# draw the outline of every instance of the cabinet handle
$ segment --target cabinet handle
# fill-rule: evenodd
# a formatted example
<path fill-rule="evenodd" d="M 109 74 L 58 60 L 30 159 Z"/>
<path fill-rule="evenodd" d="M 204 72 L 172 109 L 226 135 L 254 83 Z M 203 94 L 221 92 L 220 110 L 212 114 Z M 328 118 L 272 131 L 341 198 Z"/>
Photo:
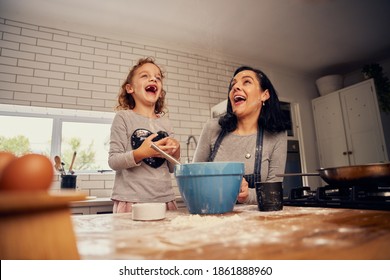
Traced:
<path fill-rule="evenodd" d="M 347 151 L 343 152 L 343 155 L 351 155 L 352 153 L 352 151 Z"/>

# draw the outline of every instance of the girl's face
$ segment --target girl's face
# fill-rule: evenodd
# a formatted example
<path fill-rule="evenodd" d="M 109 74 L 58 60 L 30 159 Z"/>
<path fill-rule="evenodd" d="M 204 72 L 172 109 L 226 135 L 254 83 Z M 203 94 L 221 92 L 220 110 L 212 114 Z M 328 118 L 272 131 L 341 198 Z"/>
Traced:
<path fill-rule="evenodd" d="M 245 70 L 238 73 L 232 80 L 231 89 L 229 93 L 229 97 L 232 107 L 233 112 L 238 118 L 250 115 L 255 114 L 259 115 L 261 110 L 262 104 L 265 101 L 269 98 L 269 90 L 262 90 L 259 81 L 255 72 L 249 70 Z"/>
<path fill-rule="evenodd" d="M 137 105 L 142 104 L 149 106 L 154 106 L 161 94 L 162 88 L 162 76 L 159 68 L 155 65 L 151 63 L 146 63 L 140 67 L 136 70 L 130 84 L 126 84 L 126 89 L 127 93 L 132 95 Z"/>

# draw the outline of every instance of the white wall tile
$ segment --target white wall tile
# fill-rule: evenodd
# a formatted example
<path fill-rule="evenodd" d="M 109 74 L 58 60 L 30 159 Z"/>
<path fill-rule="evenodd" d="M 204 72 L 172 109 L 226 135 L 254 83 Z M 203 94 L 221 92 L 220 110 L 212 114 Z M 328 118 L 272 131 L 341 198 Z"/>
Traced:
<path fill-rule="evenodd" d="M 106 85 L 102 84 L 86 83 L 81 83 L 80 81 L 79 85 L 79 89 L 83 89 L 87 90 L 98 91 L 105 92 L 106 90 Z"/>
<path fill-rule="evenodd" d="M 37 40 L 36 38 L 23 36 L 11 33 L 8 33 L 4 32 L 3 35 L 3 40 L 8 41 L 21 43 L 25 43 L 31 45 L 36 45 Z"/>
<path fill-rule="evenodd" d="M 89 61 L 77 59 L 67 58 L 66 61 L 66 65 L 76 66 L 80 67 L 93 68 L 94 64 L 92 61 Z"/>
<path fill-rule="evenodd" d="M 93 76 L 91 75 L 84 75 L 69 73 L 65 73 L 65 80 L 76 81 L 80 82 L 91 83 L 93 79 Z"/>
<path fill-rule="evenodd" d="M 22 58 L 20 59 L 34 60 L 35 56 L 35 54 L 34 53 L 21 51 L 8 49 L 2 49 L 1 55 L 5 57 Z"/>
<path fill-rule="evenodd" d="M 35 69 L 34 74 L 34 76 L 38 77 L 42 77 L 58 79 L 64 79 L 64 78 L 66 74 L 62 72 L 49 71 L 37 69 Z"/>
<path fill-rule="evenodd" d="M 82 60 L 95 61 L 103 63 L 107 63 L 107 57 L 105 56 L 99 55 L 95 55 L 82 53 L 81 56 L 81 58 Z"/>
<path fill-rule="evenodd" d="M 80 53 L 84 53 L 93 54 L 94 52 L 94 48 L 90 47 L 83 46 L 79 45 L 72 44 L 68 44 L 67 46 L 67 50 L 76 52 Z"/>
<path fill-rule="evenodd" d="M 10 25 L 0 24 L 0 31 L 7 32 L 5 33 L 19 34 L 20 36 L 21 32 L 21 28 L 19 27 L 12 26 Z M 3 24 L 3 21 L 2 22 Z"/>
<path fill-rule="evenodd" d="M 90 99 L 92 95 L 91 91 L 86 90 L 74 89 L 63 89 L 63 95 L 66 96 L 70 96 L 86 98 Z"/>
<path fill-rule="evenodd" d="M 66 81 L 62 80 L 50 79 L 49 81 L 49 85 L 55 87 L 60 87 L 64 88 L 77 89 L 78 85 L 78 83 L 73 81 Z"/>
<path fill-rule="evenodd" d="M 15 92 L 14 97 L 14 99 L 23 100 L 33 101 L 38 102 L 45 102 L 46 100 L 47 95 L 45 94 L 38 94 L 22 92 Z"/>
<path fill-rule="evenodd" d="M 53 41 L 57 41 L 66 43 L 71 44 L 79 45 L 81 44 L 81 40 L 80 38 L 76 38 L 64 35 L 54 34 L 53 35 Z M 69 46 L 68 44 L 67 46 Z"/>
<path fill-rule="evenodd" d="M 12 26 L 16 26 L 20 27 L 25 28 L 36 30 L 39 30 L 38 26 L 35 25 L 22 22 L 15 21 L 9 20 L 8 19 L 4 22 L 8 25 Z"/>
<path fill-rule="evenodd" d="M 14 74 L 0 73 L 0 81 L 2 81 L 14 83 L 16 82 L 16 75 Z"/>
<path fill-rule="evenodd" d="M 30 60 L 18 59 L 18 66 L 32 68 L 30 69 L 35 69 L 35 74 L 37 70 L 37 69 L 48 70 L 49 70 L 49 63 L 43 62 L 39 62 Z"/>
<path fill-rule="evenodd" d="M 49 81 L 49 79 L 47 78 L 43 78 L 27 76 L 19 75 L 17 77 L 16 83 L 34 85 L 40 85 L 47 86 Z"/>
<path fill-rule="evenodd" d="M 19 50 L 20 43 L 8 41 L 2 40 L 0 40 L 0 48 L 8 49 Z"/>
<path fill-rule="evenodd" d="M 54 49 L 52 51 L 52 55 L 55 56 L 62 57 L 66 58 L 79 59 L 81 55 L 79 54 L 81 53 L 74 51 L 70 50 L 66 50 Z"/>
<path fill-rule="evenodd" d="M 53 41 L 54 40 L 38 39 L 37 41 L 37 45 L 40 46 L 49 47 L 55 49 L 66 49 L 66 43 Z"/>
<path fill-rule="evenodd" d="M 52 63 L 51 65 L 50 63 L 50 70 L 57 71 L 63 71 L 65 73 L 78 73 L 79 69 L 78 67 L 74 66 L 65 65 L 65 64 Z"/>
<path fill-rule="evenodd" d="M 65 59 L 64 57 L 60 57 L 53 55 L 48 55 L 36 54 L 36 58 L 35 56 L 36 61 L 40 61 L 45 62 L 59 64 L 65 64 Z"/>
<path fill-rule="evenodd" d="M 108 44 L 106 43 L 94 41 L 93 40 L 83 39 L 81 43 L 84 46 L 92 47 L 95 48 L 106 49 L 108 48 Z"/>
<path fill-rule="evenodd" d="M 1 90 L 5 90 L 17 92 L 19 91 L 26 92 L 31 92 L 32 86 L 32 85 L 25 84 L 21 84 L 8 82 L 0 82 L 0 88 Z"/>
<path fill-rule="evenodd" d="M 7 103 L 7 105 L 10 101 L 11 98 L 12 100 L 14 96 L 14 92 L 12 91 L 4 90 L 0 89 L 0 103 Z"/>
<path fill-rule="evenodd" d="M 93 79 L 93 83 L 99 84 L 110 85 L 117 85 L 118 83 L 118 79 L 110 78 L 94 77 Z"/>
<path fill-rule="evenodd" d="M 24 28 L 21 31 L 21 35 L 24 36 L 38 38 L 49 40 L 53 40 L 53 34 L 49 32 L 46 32 L 40 31 Z"/>
<path fill-rule="evenodd" d="M 12 58 L 0 56 L 0 65 L 9 65 L 16 66 L 18 61 L 18 59 L 14 58 Z"/>
<path fill-rule="evenodd" d="M 32 92 L 35 93 L 39 93 L 51 95 L 62 95 L 63 90 L 64 89 L 59 87 L 45 86 L 33 85 L 32 88 Z"/>

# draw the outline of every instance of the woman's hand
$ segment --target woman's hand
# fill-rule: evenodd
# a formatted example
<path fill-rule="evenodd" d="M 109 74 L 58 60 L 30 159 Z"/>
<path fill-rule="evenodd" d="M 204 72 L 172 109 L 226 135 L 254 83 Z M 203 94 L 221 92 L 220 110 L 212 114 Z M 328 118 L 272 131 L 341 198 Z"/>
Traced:
<path fill-rule="evenodd" d="M 237 201 L 240 203 L 245 203 L 249 195 L 249 192 L 248 183 L 245 178 L 243 178 L 241 183 L 240 192 L 238 195 Z"/>

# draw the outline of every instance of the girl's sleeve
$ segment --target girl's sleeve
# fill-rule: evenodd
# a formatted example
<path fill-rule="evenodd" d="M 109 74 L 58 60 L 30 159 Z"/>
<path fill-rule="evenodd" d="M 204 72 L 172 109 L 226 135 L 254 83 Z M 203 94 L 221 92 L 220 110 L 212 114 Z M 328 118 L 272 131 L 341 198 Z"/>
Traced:
<path fill-rule="evenodd" d="M 110 143 L 108 162 L 109 166 L 114 170 L 120 170 L 133 167 L 141 165 L 135 162 L 133 152 L 132 150 L 128 151 L 126 149 L 127 145 L 130 140 L 127 135 L 127 129 L 126 124 L 124 118 L 120 114 L 116 114 L 113 121 L 111 128 Z"/>

